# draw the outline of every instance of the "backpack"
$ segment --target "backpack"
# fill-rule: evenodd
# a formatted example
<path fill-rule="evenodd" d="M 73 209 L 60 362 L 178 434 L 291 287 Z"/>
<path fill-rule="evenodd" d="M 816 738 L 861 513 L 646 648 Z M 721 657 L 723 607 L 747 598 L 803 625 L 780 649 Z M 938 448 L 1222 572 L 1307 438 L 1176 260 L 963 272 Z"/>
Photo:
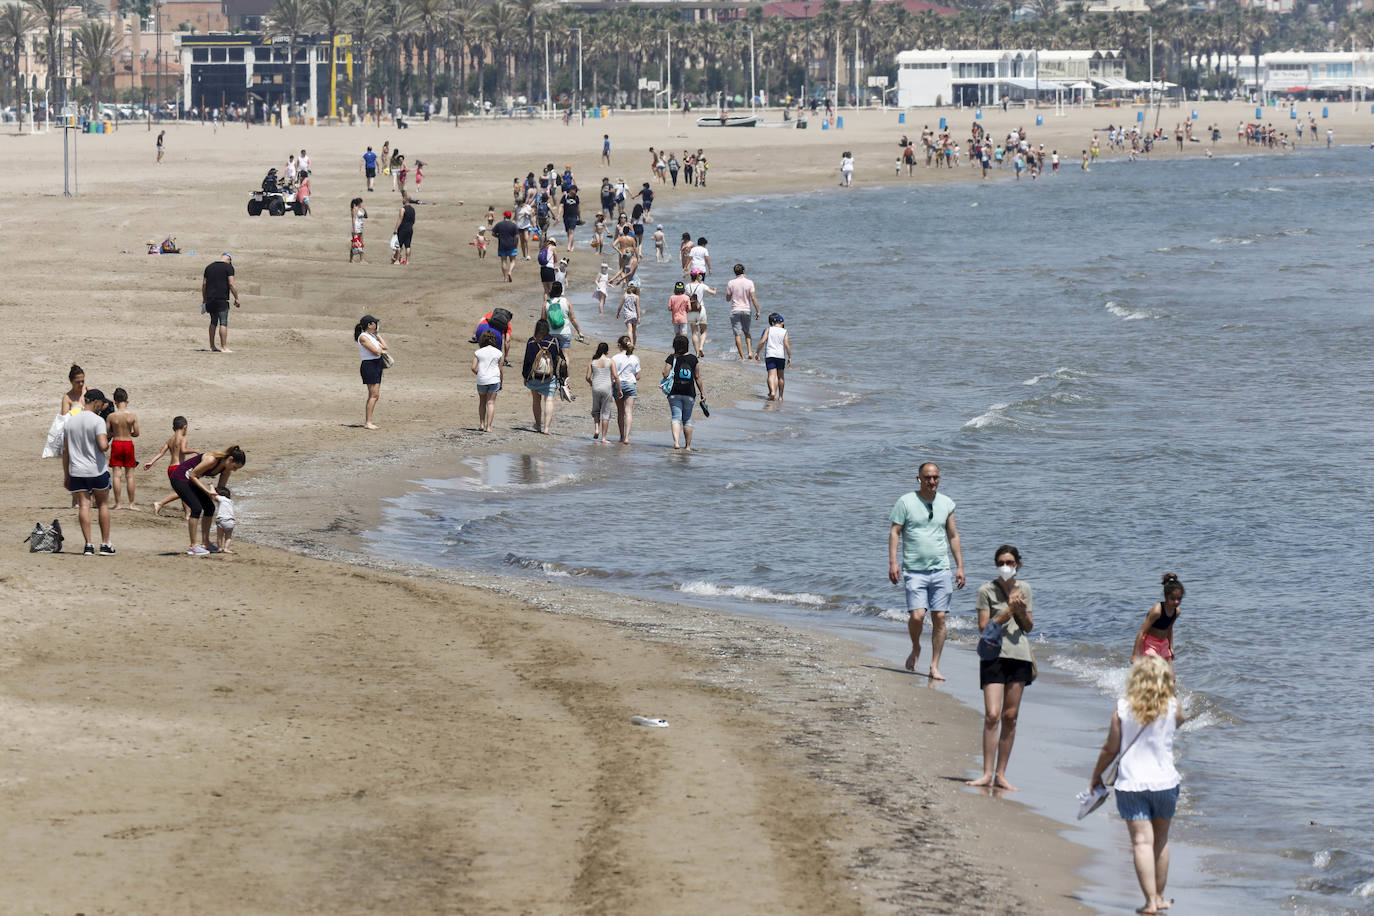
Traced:
<path fill-rule="evenodd" d="M 556 330 L 564 327 L 566 320 L 560 301 L 557 299 L 551 299 L 546 301 L 546 311 L 547 317 L 551 330 Z"/>
<path fill-rule="evenodd" d="M 555 375 L 554 361 L 551 352 L 551 343 L 540 346 L 531 364 L 530 379 L 537 381 L 547 381 L 553 379 Z"/>
<path fill-rule="evenodd" d="M 61 529 L 59 520 L 54 519 L 51 527 L 45 527 L 40 523 L 36 523 L 34 529 L 24 540 L 30 545 L 30 552 L 41 552 L 56 553 L 60 552 L 64 538 Z"/>
<path fill-rule="evenodd" d="M 543 219 L 548 219 L 550 212 L 548 202 L 542 195 L 539 199 L 537 206 L 537 215 Z"/>
<path fill-rule="evenodd" d="M 539 252 L 538 261 L 541 266 L 552 268 L 557 265 L 552 252 L 547 246 Z"/>

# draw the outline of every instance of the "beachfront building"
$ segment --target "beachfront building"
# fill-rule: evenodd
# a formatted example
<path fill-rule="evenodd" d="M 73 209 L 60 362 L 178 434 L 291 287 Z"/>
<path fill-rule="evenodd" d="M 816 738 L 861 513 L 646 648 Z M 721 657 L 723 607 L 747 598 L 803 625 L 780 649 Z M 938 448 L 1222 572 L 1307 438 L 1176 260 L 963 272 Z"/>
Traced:
<path fill-rule="evenodd" d="M 186 109 L 211 110 L 229 105 L 266 105 L 269 111 L 280 105 L 284 110 L 291 97 L 291 81 L 295 80 L 297 101 L 307 103 L 314 117 L 324 117 L 331 112 L 331 91 L 334 97 L 333 108 L 351 109 L 352 59 L 347 35 L 339 36 L 336 79 L 331 86 L 328 38 L 301 38 L 296 43 L 294 65 L 286 42 L 258 34 L 217 33 L 209 35 L 178 35 L 181 63 L 187 75 L 183 85 L 183 104 Z"/>
<path fill-rule="evenodd" d="M 1099 88 L 1116 88 L 1125 81 L 1125 60 L 1119 50 L 1052 50 L 994 49 L 964 50 L 931 49 L 903 51 L 896 56 L 898 107 L 922 107 L 952 105 L 975 106 L 1000 104 L 1004 99 L 1021 100 L 1041 96 L 1076 101 L 1090 99 Z"/>
<path fill-rule="evenodd" d="M 1258 84 L 1266 95 L 1306 97 L 1368 92 L 1374 89 L 1374 51 L 1343 52 L 1299 51 L 1282 51 L 1260 55 L 1257 81 L 1255 57 L 1247 55 L 1236 58 L 1225 56 L 1220 59 L 1221 72 L 1235 75 L 1243 89 L 1253 89 Z"/>

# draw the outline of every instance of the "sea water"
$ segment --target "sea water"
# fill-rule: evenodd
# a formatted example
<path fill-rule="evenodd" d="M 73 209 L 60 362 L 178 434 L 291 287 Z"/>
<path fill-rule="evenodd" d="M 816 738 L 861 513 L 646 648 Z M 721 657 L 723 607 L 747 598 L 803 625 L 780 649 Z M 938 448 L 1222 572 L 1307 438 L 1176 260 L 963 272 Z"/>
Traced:
<path fill-rule="evenodd" d="M 389 506 L 375 543 L 406 560 L 575 581 L 589 586 L 801 620 L 903 631 L 902 594 L 886 580 L 888 512 L 924 459 L 941 464 L 941 490 L 954 499 L 970 586 L 954 600 L 954 636 L 972 633 L 974 586 L 992 577 L 996 545 L 1017 544 L 1036 595 L 1036 644 L 1106 718 L 1123 681 L 1133 639 L 1166 571 L 1178 574 L 1188 589 L 1176 630 L 1177 670 L 1191 717 L 1178 744 L 1185 788 L 1175 833 L 1210 850 L 1202 866 L 1235 905 L 1318 913 L 1374 911 L 1374 814 L 1367 733 L 1374 701 L 1363 565 L 1374 537 L 1368 471 L 1373 453 L 1374 151 L 1341 148 L 1275 156 L 1105 163 L 1021 182 L 961 182 L 682 203 L 662 216 L 673 265 L 644 267 L 644 343 L 668 345 L 667 304 L 681 232 L 708 236 L 719 289 L 735 261 L 746 262 L 764 312 L 783 312 L 795 355 L 786 402 L 775 408 L 758 396 L 696 423 L 697 454 L 673 453 L 667 431 L 640 423 L 632 447 L 591 443 L 586 399 L 562 405 L 550 454 L 457 459 L 453 479 L 425 481 Z M 712 356 L 701 367 L 706 388 L 730 343 L 726 306 L 709 299 Z M 587 336 L 612 340 L 624 327 L 596 313 L 587 289 L 573 294 Z M 516 382 L 498 404 L 506 422 L 526 422 L 528 403 Z M 649 359 L 640 390 L 650 396 L 660 368 Z"/>

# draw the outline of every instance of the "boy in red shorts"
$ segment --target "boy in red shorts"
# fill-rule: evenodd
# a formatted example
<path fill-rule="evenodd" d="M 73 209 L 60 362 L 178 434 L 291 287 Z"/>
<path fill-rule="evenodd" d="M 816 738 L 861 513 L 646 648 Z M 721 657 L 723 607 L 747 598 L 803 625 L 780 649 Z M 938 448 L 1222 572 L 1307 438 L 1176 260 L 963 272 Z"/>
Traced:
<path fill-rule="evenodd" d="M 113 397 L 116 410 L 108 416 L 107 423 L 110 440 L 110 454 L 109 463 L 112 473 L 112 487 L 116 509 L 136 509 L 134 471 L 137 466 L 133 439 L 140 435 L 137 414 L 128 408 L 128 393 L 121 387 L 114 390 Z M 120 483 L 122 478 L 127 494 L 126 505 L 120 506 Z"/>

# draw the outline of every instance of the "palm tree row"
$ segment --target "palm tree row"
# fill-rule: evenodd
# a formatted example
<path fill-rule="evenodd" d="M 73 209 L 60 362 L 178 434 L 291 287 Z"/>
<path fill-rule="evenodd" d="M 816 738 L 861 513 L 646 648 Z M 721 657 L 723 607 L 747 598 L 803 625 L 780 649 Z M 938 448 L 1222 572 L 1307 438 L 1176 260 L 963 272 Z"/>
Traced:
<path fill-rule="evenodd" d="M 643 104 L 649 100 L 638 89 L 640 79 L 670 80 L 676 93 L 736 95 L 749 89 L 751 37 L 758 88 L 774 98 L 851 84 L 857 62 L 860 85 L 871 75 L 895 75 L 894 55 L 909 48 L 1120 48 L 1126 52 L 1131 76 L 1145 77 L 1152 49 L 1158 74 L 1190 86 L 1222 83 L 1238 58 L 1281 48 L 1358 49 L 1374 46 L 1374 12 L 1355 10 L 1342 14 L 1333 0 L 1301 4 L 1284 17 L 1224 0 L 1215 11 L 1193 11 L 1181 0 L 1162 0 L 1146 13 L 1089 13 L 1081 2 L 1058 9 L 1055 0 L 1032 0 L 1030 18 L 1013 18 L 1012 7 L 993 0 L 970 0 L 956 15 L 912 14 L 897 2 L 820 0 L 805 19 L 763 18 L 761 6 L 719 11 L 725 21 L 689 22 L 672 12 L 631 8 L 577 12 L 544 0 L 276 0 L 266 27 L 270 35 L 286 42 L 292 61 L 303 42 L 348 35 L 355 64 L 352 97 L 364 107 L 374 99 L 390 108 L 448 96 L 459 111 L 490 96 L 540 98 L 545 80 L 544 35 L 549 45 L 549 81 L 556 96 L 573 97 L 578 89 L 580 51 L 585 102 Z M 38 53 L 46 60 L 50 86 L 57 83 L 56 36 L 67 8 L 67 0 L 27 0 L 0 5 L 0 62 L 18 91 L 20 58 L 28 31 L 40 29 L 47 40 Z M 113 36 L 85 24 L 73 30 L 85 72 L 96 95 L 115 49 Z M 296 81 L 288 80 L 291 103 L 298 102 Z"/>

